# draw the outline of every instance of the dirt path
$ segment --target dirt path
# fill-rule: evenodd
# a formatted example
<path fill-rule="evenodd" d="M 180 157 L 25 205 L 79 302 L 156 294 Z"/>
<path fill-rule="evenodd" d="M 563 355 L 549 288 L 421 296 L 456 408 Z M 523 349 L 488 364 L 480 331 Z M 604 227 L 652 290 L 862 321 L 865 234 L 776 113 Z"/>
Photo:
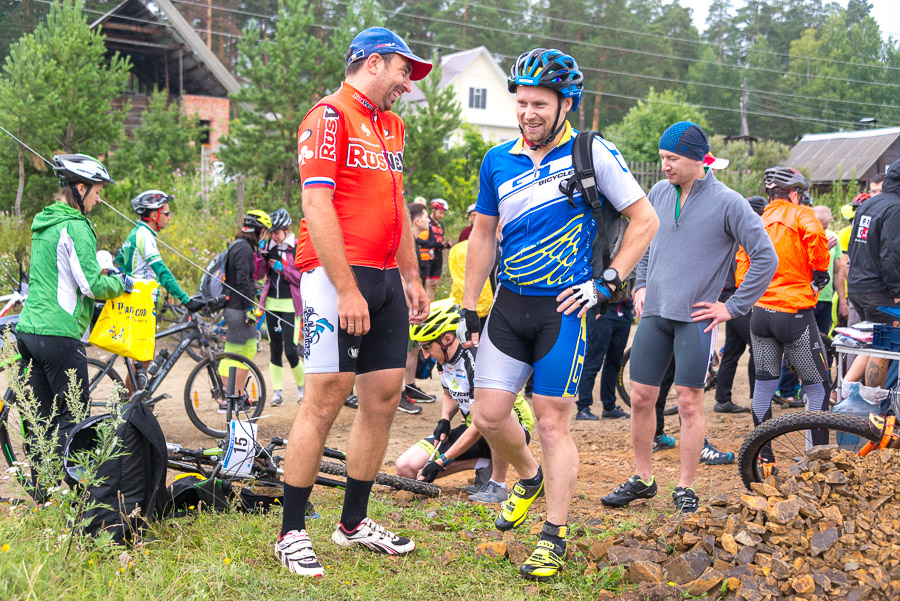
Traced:
<path fill-rule="evenodd" d="M 571 513 L 584 519 L 610 514 L 600 505 L 600 498 L 634 473 L 630 443 L 629 420 L 572 421 L 572 432 L 580 453 L 580 471 Z M 186 355 L 175 365 L 160 390 L 173 396 L 157 404 L 156 411 L 168 441 L 194 448 L 214 445 L 215 441 L 198 431 L 187 418 L 183 404 L 184 382 L 196 364 Z M 423 413 L 416 415 L 398 413 L 393 425 L 383 470 L 393 474 L 393 460 L 418 440 L 431 432 L 440 415 L 439 403 L 423 404 Z M 714 393 L 710 390 L 705 396 L 708 438 L 720 450 L 737 452 L 744 437 L 752 427 L 750 414 L 726 415 L 713 413 Z M 267 407 L 259 424 L 259 438 L 264 441 L 274 435 L 287 436 L 297 411 L 296 392 L 289 370 L 285 370 L 285 404 L 280 407 Z M 695 487 L 701 498 L 708 498 L 713 491 L 735 496 L 743 490 L 735 465 L 717 466 L 700 466 Z M 655 509 L 668 511 L 671 507 L 670 493 L 678 478 L 678 447 L 654 455 L 655 471 L 662 492 L 649 504 Z M 328 446 L 345 450 L 356 410 L 343 408 L 327 440 Z M 734 400 L 749 407 L 746 354 L 737 372 Z M 472 473 L 464 473 L 439 481 L 449 498 L 464 498 L 459 488 L 471 480 Z M 260 352 L 255 359 L 266 379 L 270 398 L 271 392 L 268 371 L 268 343 L 262 340 Z M 678 416 L 666 417 L 666 432 L 679 440 Z M 435 379 L 420 381 L 421 387 L 432 394 L 441 392 L 435 371 Z M 540 441 L 537 435 L 530 448 L 540 456 Z M 8 483 L 0 483 L 0 496 L 10 494 Z M 599 414 L 599 377 L 595 394 L 595 410 Z M 104 359 L 106 355 L 90 348 L 90 355 Z M 125 374 L 124 365 L 118 361 L 119 372 Z M 5 390 L 5 381 L 0 375 L 0 384 Z M 516 476 L 511 470 L 510 481 Z M 776 415 L 783 410 L 775 408 Z"/>

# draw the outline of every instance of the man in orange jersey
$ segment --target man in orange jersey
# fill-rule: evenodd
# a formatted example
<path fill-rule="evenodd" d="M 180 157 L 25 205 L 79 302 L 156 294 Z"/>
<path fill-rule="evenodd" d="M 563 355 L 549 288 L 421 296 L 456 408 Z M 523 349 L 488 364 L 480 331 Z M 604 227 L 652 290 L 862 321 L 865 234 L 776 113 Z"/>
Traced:
<path fill-rule="evenodd" d="M 390 532 L 367 517 L 369 494 L 386 449 L 393 418 L 397 410 L 406 357 L 409 323 L 423 323 L 430 306 L 420 279 L 410 221 L 403 195 L 404 122 L 390 109 L 403 93 L 411 91 L 410 81 L 424 78 L 433 66 L 412 53 L 401 37 L 386 28 L 372 27 L 355 36 L 345 57 L 345 80 L 338 91 L 322 99 L 309 111 L 298 129 L 298 157 L 306 226 L 298 243 L 296 263 L 302 273 L 304 355 L 307 375 L 306 395 L 291 430 L 285 463 L 284 518 L 274 553 L 292 573 L 320 578 L 324 571 L 313 550 L 305 525 L 305 510 L 320 464 L 325 440 L 355 381 L 360 401 L 348 445 L 348 476 L 342 514 L 331 541 L 340 546 L 358 546 L 393 555 L 411 552 L 415 546 L 411 539 Z"/>
<path fill-rule="evenodd" d="M 824 410 L 830 384 L 825 359 L 825 352 L 814 315 L 818 294 L 830 281 L 828 271 L 830 260 L 825 231 L 809 205 L 808 182 L 798 171 L 787 167 L 774 167 L 766 170 L 764 184 L 770 201 L 762 215 L 763 223 L 778 255 L 779 263 L 771 283 L 754 308 L 751 319 L 751 340 L 756 372 L 756 380 L 752 403 L 753 422 L 755 427 L 771 417 L 771 401 L 779 382 L 783 354 L 797 371 L 808 400 L 807 410 Z M 743 248 L 737 258 L 736 281 L 740 287 L 751 261 Z M 774 457 L 770 448 L 761 451 L 760 468 L 768 475 L 774 467 Z M 827 431 L 812 431 L 812 444 L 827 444 Z"/>

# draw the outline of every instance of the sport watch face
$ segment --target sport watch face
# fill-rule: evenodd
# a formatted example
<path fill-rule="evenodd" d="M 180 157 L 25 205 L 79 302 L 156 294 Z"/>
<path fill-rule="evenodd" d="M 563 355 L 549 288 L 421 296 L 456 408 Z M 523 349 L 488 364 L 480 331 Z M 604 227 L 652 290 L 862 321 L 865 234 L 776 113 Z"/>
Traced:
<path fill-rule="evenodd" d="M 617 286 L 620 282 L 619 273 L 613 268 L 609 268 L 604 270 L 601 276 L 604 282 L 613 284 Z"/>

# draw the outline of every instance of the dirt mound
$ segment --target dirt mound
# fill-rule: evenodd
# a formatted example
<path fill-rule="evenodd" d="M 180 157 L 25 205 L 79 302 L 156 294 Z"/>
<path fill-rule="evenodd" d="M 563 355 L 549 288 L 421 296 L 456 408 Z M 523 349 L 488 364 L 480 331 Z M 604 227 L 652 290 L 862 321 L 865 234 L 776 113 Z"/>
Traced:
<path fill-rule="evenodd" d="M 833 446 L 816 448 L 777 479 L 773 476 L 764 483 L 754 483 L 753 492 L 732 500 L 721 494 L 693 515 L 667 517 L 613 539 L 599 565 L 626 565 L 626 579 L 632 583 L 678 587 L 692 595 L 756 601 L 783 599 L 840 599 L 844 601 L 900 599 L 900 454 L 893 450 L 875 452 L 863 458 Z"/>

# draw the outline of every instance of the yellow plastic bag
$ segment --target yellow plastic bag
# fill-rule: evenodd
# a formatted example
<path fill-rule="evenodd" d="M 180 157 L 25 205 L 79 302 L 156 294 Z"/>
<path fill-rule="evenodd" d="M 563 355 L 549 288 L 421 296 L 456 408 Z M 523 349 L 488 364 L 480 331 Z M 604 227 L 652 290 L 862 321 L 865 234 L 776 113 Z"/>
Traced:
<path fill-rule="evenodd" d="M 134 292 L 123 294 L 114 299 L 107 301 L 90 335 L 89 342 L 100 349 L 125 357 L 141 361 L 148 361 L 154 358 L 155 350 L 156 319 L 153 292 L 159 285 L 154 281 L 139 281 L 134 284 Z"/>

